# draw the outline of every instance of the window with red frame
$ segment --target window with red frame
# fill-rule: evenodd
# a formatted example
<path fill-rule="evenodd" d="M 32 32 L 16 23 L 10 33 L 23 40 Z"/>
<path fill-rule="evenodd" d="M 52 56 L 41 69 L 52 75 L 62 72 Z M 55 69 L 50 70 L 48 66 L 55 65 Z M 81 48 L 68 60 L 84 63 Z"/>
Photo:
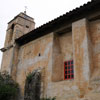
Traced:
<path fill-rule="evenodd" d="M 64 62 L 64 79 L 66 80 L 70 79 L 74 79 L 74 70 L 73 66 L 74 68 L 73 64 L 73 60 L 68 61 Z"/>

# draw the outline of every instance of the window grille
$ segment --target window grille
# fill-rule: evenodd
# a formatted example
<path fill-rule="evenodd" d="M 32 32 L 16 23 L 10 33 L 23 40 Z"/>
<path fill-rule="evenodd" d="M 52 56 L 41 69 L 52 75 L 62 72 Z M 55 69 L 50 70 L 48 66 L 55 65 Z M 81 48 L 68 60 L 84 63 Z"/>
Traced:
<path fill-rule="evenodd" d="M 74 79 L 74 70 L 73 66 L 74 68 L 73 64 L 73 60 L 69 60 L 71 61 L 65 61 L 64 64 L 64 78 L 65 80 Z"/>

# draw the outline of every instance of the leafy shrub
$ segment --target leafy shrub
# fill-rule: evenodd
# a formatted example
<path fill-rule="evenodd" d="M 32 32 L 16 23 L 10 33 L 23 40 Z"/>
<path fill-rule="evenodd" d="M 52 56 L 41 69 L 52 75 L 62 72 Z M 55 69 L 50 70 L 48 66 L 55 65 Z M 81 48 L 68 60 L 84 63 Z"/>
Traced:
<path fill-rule="evenodd" d="M 24 100 L 40 100 L 40 96 L 41 90 L 40 92 L 41 88 L 41 74 L 40 70 L 37 69 L 35 70 L 34 71 L 27 74 L 25 84 L 25 89 L 24 96 Z"/>
<path fill-rule="evenodd" d="M 27 78 L 25 78 L 29 81 L 27 82 L 31 82 L 33 75 L 34 74 L 30 72 L 27 76 Z"/>
<path fill-rule="evenodd" d="M 17 95 L 17 93 L 19 89 L 18 90 L 18 85 L 11 77 L 7 72 L 2 72 L 4 73 L 0 73 L 0 100 L 13 100 Z"/>

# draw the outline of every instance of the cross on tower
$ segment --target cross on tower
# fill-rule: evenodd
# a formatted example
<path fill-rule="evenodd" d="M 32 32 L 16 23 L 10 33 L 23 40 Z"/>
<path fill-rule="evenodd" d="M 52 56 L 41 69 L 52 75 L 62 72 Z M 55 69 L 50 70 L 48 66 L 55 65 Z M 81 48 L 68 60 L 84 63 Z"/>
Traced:
<path fill-rule="evenodd" d="M 25 10 L 24 12 L 26 15 L 27 6 L 25 6 Z"/>

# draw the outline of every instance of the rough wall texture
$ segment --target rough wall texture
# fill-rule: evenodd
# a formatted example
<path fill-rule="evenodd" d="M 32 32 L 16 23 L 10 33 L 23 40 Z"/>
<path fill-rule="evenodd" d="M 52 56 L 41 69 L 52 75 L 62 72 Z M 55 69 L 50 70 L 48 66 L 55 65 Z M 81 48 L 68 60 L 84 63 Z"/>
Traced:
<path fill-rule="evenodd" d="M 6 70 L 7 71 L 11 74 L 12 73 L 11 71 L 17 67 L 14 66 L 17 66 L 17 60 L 18 50 L 16 42 L 15 44 L 15 39 L 18 38 L 34 29 L 35 25 L 33 24 L 35 24 L 33 18 L 31 18 L 25 14 L 21 13 L 20 14 L 13 19 L 13 20 L 8 23 L 8 27 L 7 29 L 5 41 L 4 48 L 3 47 L 4 51 L 2 61 L 1 69 L 2 71 Z"/>
<path fill-rule="evenodd" d="M 61 47 L 59 39 L 59 35 L 58 37 L 55 33 L 54 35 L 53 40 L 53 46 L 52 59 L 52 81 L 57 82 L 57 81 L 61 81 L 63 79 L 62 74 L 63 70 L 62 66 L 63 68 L 63 60 L 62 56 Z"/>
<path fill-rule="evenodd" d="M 3 59 L 2 57 L 3 61 L 2 59 L 2 66 L 1 64 L 2 68 L 1 66 L 1 71 L 6 71 L 10 73 L 11 73 L 12 62 L 13 56 L 13 48 L 8 49 L 10 50 L 5 51 L 4 55 L 3 53 Z"/>
<path fill-rule="evenodd" d="M 67 33 L 61 36 L 57 36 L 56 34 L 52 33 L 51 34 L 43 37 L 25 45 L 21 47 L 19 53 L 18 60 L 17 77 L 16 81 L 19 83 L 22 90 L 22 95 L 24 95 L 24 88 L 26 76 L 29 72 L 31 72 L 36 69 L 40 67 L 43 70 L 42 75 L 42 80 L 41 97 L 52 97 L 57 96 L 57 99 L 60 100 L 61 98 L 65 100 L 67 98 L 73 97 L 75 95 L 72 95 L 64 96 L 65 92 L 67 95 L 67 93 L 69 94 L 74 91 L 76 91 L 77 87 L 76 87 L 73 85 L 72 85 L 74 81 L 73 80 L 65 81 L 64 80 L 64 61 L 70 60 L 73 59 L 72 50 L 72 35 L 71 33 Z M 65 55 L 69 56 L 65 58 Z M 69 88 L 70 86 L 71 88 L 71 89 Z M 67 47 L 68 45 L 68 49 Z M 72 91 L 69 91 L 70 90 Z"/>
<path fill-rule="evenodd" d="M 56 95 L 56 99 L 59 100 L 74 100 L 75 97 L 78 91 L 77 90 L 77 86 L 75 86 L 73 78 L 72 80 L 64 80 L 64 62 L 70 60 L 74 59 L 73 58 L 73 54 L 72 51 L 73 53 L 72 44 L 72 33 L 70 32 L 68 33 L 66 33 L 60 36 L 56 34 L 54 34 L 53 43 L 53 50 L 52 54 L 53 54 L 52 58 L 53 56 L 52 61 L 53 59 L 52 64 L 53 62 L 52 67 L 52 74 L 51 79 L 53 80 L 48 80 L 47 90 L 46 95 L 47 93 L 47 97 L 55 97 Z"/>
<path fill-rule="evenodd" d="M 27 33 L 31 31 L 35 28 L 35 24 L 33 18 L 31 18 L 25 14 L 21 13 L 16 17 L 15 17 L 12 21 L 8 23 L 8 26 L 6 34 L 5 45 L 4 46 L 6 47 L 14 43 L 16 38 L 18 38 Z"/>
<path fill-rule="evenodd" d="M 49 33 L 49 34 L 32 41 L 20 47 L 16 47 L 18 46 L 16 45 L 4 52 L 2 66 L 2 71 L 5 70 L 9 71 L 15 80 L 19 83 L 21 90 L 21 95 L 20 100 L 24 100 L 24 92 L 25 80 L 28 73 L 33 71 L 39 68 L 42 70 L 41 75 L 41 97 L 56 97 L 57 100 L 99 100 L 100 98 L 100 20 L 97 20 L 89 22 L 85 18 L 72 23 L 72 32 L 67 32 L 60 35 L 56 33 Z M 64 80 L 64 62 L 69 60 L 73 60 L 74 62 L 74 79 L 70 80 Z M 17 29 L 20 29 L 20 31 L 24 31 L 24 26 L 22 30 L 22 26 L 16 25 L 15 28 L 13 38 L 14 39 L 19 37 L 22 36 L 22 33 L 18 32 L 19 34 L 15 35 L 16 32 L 17 34 Z M 6 42 L 9 42 L 11 34 L 8 34 L 6 38 L 7 38 Z M 22 23 L 26 25 L 24 21 L 19 18 L 18 19 L 19 23 L 22 24 Z M 13 32 L 10 29 L 8 33 L 9 33 Z M 26 21 L 27 25 L 28 25 L 31 24 Z M 28 28 L 27 31 L 29 31 Z"/>
<path fill-rule="evenodd" d="M 54 34 L 53 43 L 53 50 L 52 54 L 53 52 L 52 59 L 52 64 L 53 62 L 52 69 L 52 81 L 56 81 L 55 82 L 59 81 L 64 80 L 64 62 L 66 61 L 73 60 L 73 56 L 72 41 L 72 34 L 73 33 L 69 32 L 67 33 L 66 33 L 62 35 L 60 35 Z"/>
<path fill-rule="evenodd" d="M 94 63 L 94 54 L 98 59 L 98 55 L 97 57 L 94 52 L 94 50 L 97 50 L 96 52 L 99 56 L 98 49 L 96 49 L 94 45 L 92 44 L 94 43 L 90 43 L 91 41 L 95 43 L 96 40 L 97 42 L 97 39 L 93 39 L 97 36 L 93 35 L 93 33 L 94 32 L 95 32 L 94 34 L 98 34 L 99 33 L 98 30 L 98 20 L 97 23 L 93 22 L 93 24 L 90 23 L 90 26 L 86 19 L 81 19 L 83 20 L 78 21 L 73 24 L 73 40 L 74 60 L 75 76 L 75 82 L 78 87 L 78 88 L 80 92 L 78 98 L 79 100 L 83 99 L 81 100 L 99 100 L 100 96 L 99 97 L 100 93 L 100 88 L 99 84 L 100 80 L 99 75 L 99 66 L 97 69 L 96 66 L 92 63 Z M 96 63 L 98 66 L 99 62 L 99 58 Z M 95 72 L 97 74 L 97 78 L 96 75 L 94 74 Z M 92 79 L 94 76 L 94 82 Z M 91 74 L 89 73 L 92 72 Z M 92 35 L 90 35 L 91 33 Z"/>
<path fill-rule="evenodd" d="M 99 72 L 100 74 L 99 68 L 99 64 L 100 60 L 99 53 L 99 26 L 100 22 L 99 21 L 93 22 L 89 22 L 85 19 L 82 19 L 72 24 L 72 32 L 66 33 L 62 35 L 57 35 L 56 33 L 52 33 L 41 38 L 33 41 L 21 47 L 19 52 L 18 61 L 17 78 L 17 82 L 19 83 L 22 90 L 22 94 L 24 94 L 24 88 L 26 75 L 30 72 L 40 67 L 43 69 L 42 76 L 41 98 L 42 97 L 56 97 L 57 100 L 99 100 L 100 90 L 100 84 Z M 71 80 L 64 80 L 64 61 L 72 60 L 73 59 L 74 61 L 74 76 L 75 78 Z"/>
<path fill-rule="evenodd" d="M 83 20 L 80 20 L 76 22 L 74 22 L 72 27 L 73 31 L 73 46 L 74 58 L 74 62 L 75 76 L 75 80 L 76 84 L 78 87 L 80 91 L 80 95 L 79 96 L 80 98 L 85 96 L 86 93 L 87 95 L 87 88 L 89 81 L 90 69 L 89 71 L 90 67 L 89 50 L 88 52 L 89 48 L 88 50 L 89 47 L 88 42 L 88 31 L 87 20 L 85 19 L 81 19 Z"/>
<path fill-rule="evenodd" d="M 98 21 L 91 22 L 90 25 L 91 41 L 92 41 L 91 44 L 92 42 L 93 54 L 93 63 L 92 74 L 92 78 L 95 79 L 95 78 L 100 79 L 100 70 L 99 72 L 100 68 L 100 20 L 96 20 Z"/>
<path fill-rule="evenodd" d="M 24 88 L 26 76 L 29 72 L 31 72 L 36 69 L 38 68 L 42 68 L 45 72 L 45 75 L 43 75 L 44 79 L 42 80 L 46 82 L 43 85 L 43 93 L 45 92 L 45 88 L 47 84 L 46 80 L 50 79 L 49 78 L 49 76 L 51 72 L 50 68 L 49 70 L 47 69 L 52 67 L 52 46 L 53 36 L 51 32 L 51 34 L 43 37 L 25 45 L 20 48 L 18 60 L 19 60 L 18 64 L 17 73 L 17 77 L 16 81 L 20 84 L 22 95 L 24 95 Z M 43 95 L 42 93 L 41 95 Z"/>

